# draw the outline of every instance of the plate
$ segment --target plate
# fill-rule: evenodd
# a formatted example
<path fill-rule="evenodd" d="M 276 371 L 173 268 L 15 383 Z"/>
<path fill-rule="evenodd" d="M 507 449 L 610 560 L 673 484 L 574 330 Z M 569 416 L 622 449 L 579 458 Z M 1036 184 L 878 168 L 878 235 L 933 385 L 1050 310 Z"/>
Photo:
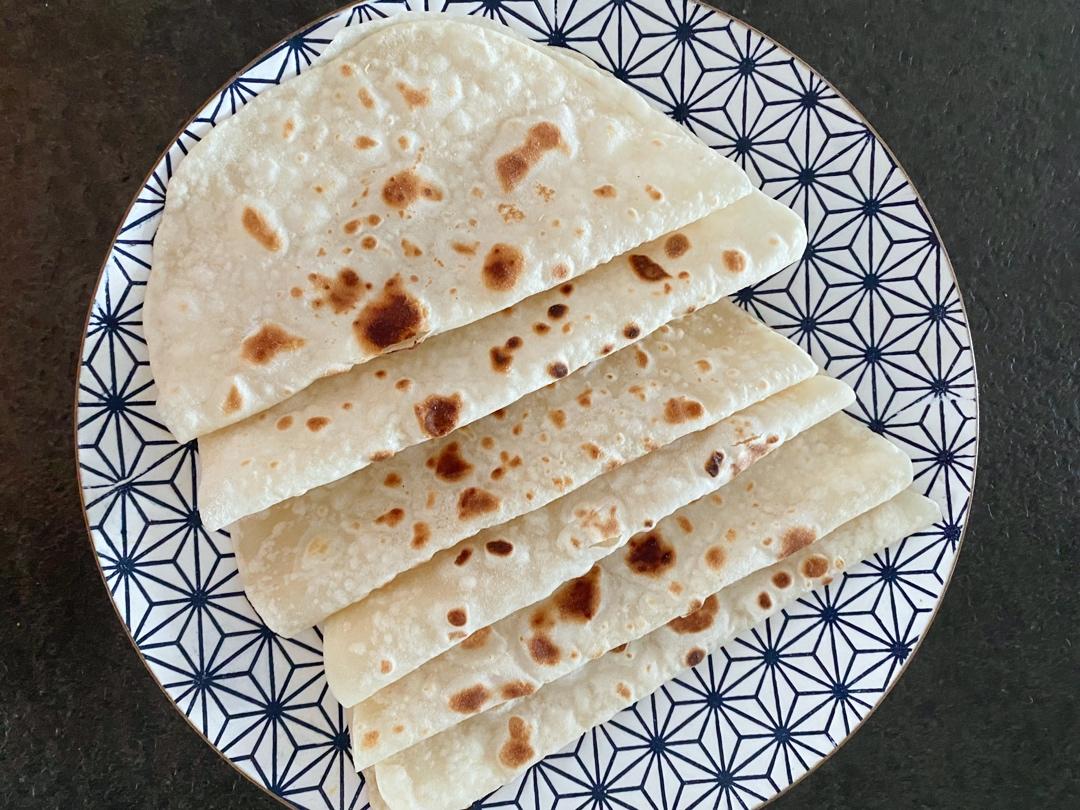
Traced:
<path fill-rule="evenodd" d="M 408 0 L 387 0 L 345 8 L 286 38 L 232 80 L 196 114 L 156 165 L 122 220 L 92 299 L 81 354 L 77 399 L 78 470 L 89 533 L 110 596 L 148 670 L 195 729 L 230 762 L 275 797 L 302 808 L 365 808 L 363 780 L 352 771 L 344 712 L 327 691 L 317 630 L 286 640 L 264 626 L 243 595 L 228 534 L 203 529 L 196 501 L 197 445 L 175 443 L 158 418 L 140 313 L 154 238 L 172 171 L 201 137 L 263 90 L 309 68 L 339 29 L 415 8 L 494 18 L 533 39 L 582 52 L 744 168 L 756 185 L 806 218 L 810 243 L 799 263 L 732 298 L 807 350 L 830 374 L 851 383 L 859 398 L 850 413 L 909 452 L 916 469 L 915 486 L 941 504 L 944 521 L 891 547 L 753 630 L 474 806 L 538 810 L 591 806 L 638 808 L 753 807 L 779 794 L 833 752 L 881 701 L 918 647 L 948 583 L 964 530 L 975 467 L 978 424 L 976 375 L 965 313 L 948 258 L 916 190 L 872 129 L 826 80 L 763 34 L 690 0 Z"/>

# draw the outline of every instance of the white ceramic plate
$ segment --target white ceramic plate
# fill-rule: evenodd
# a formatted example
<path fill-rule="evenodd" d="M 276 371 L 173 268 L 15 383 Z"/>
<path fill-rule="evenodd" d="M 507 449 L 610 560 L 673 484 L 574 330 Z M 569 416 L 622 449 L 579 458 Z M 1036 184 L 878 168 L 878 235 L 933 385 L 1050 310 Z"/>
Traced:
<path fill-rule="evenodd" d="M 687 0 L 509 0 L 400 2 L 387 0 L 344 9 L 287 38 L 238 75 L 193 118 L 166 152 L 125 215 L 91 303 L 79 375 L 78 420 L 80 483 L 93 545 L 116 608 L 150 671 L 191 724 L 226 758 L 270 793 L 303 808 L 364 808 L 366 792 L 351 766 L 344 712 L 327 692 L 317 631 L 286 640 L 266 629 L 243 596 L 228 535 L 202 529 L 195 499 L 197 447 L 175 443 L 158 419 L 140 314 L 154 238 L 171 173 L 194 142 L 268 86 L 287 80 L 311 65 L 340 28 L 414 8 L 491 17 L 537 40 L 578 50 L 741 165 L 759 186 L 806 218 L 811 243 L 800 263 L 733 298 L 806 349 L 833 375 L 851 383 L 859 397 L 851 413 L 907 450 L 916 465 L 916 487 L 941 504 L 944 522 L 881 553 L 723 649 L 475 806 L 527 808 L 634 808 L 753 807 L 774 797 L 833 752 L 883 698 L 917 647 L 948 582 L 966 521 L 977 443 L 977 390 L 970 339 L 955 279 L 937 233 L 904 172 L 859 114 L 821 77 L 758 31 Z"/>

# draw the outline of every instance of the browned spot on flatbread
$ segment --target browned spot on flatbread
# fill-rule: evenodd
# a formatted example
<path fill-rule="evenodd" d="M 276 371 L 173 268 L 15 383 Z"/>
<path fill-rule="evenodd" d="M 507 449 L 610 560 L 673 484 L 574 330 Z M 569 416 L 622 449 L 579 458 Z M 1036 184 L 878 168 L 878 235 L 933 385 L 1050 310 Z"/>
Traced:
<path fill-rule="evenodd" d="M 781 537 L 780 554 L 780 558 L 784 558 L 811 544 L 817 539 L 816 534 L 812 529 L 805 527 L 792 527 L 783 533 Z"/>
<path fill-rule="evenodd" d="M 600 447 L 594 443 L 590 442 L 586 442 L 581 445 L 582 450 L 588 455 L 588 457 L 594 460 L 598 460 L 602 456 L 602 451 Z"/>
<path fill-rule="evenodd" d="M 633 340 L 638 338 L 641 334 L 641 329 L 637 324 L 629 323 L 623 328 L 623 335 L 626 339 Z"/>
<path fill-rule="evenodd" d="M 484 627 L 475 631 L 466 638 L 462 640 L 460 646 L 467 650 L 472 650 L 482 648 L 486 643 L 492 632 L 490 627 Z"/>
<path fill-rule="evenodd" d="M 435 438 L 445 435 L 452 431 L 458 422 L 463 403 L 460 393 L 448 396 L 433 394 L 413 407 L 421 427 L 426 435 Z"/>
<path fill-rule="evenodd" d="M 654 201 L 659 201 L 663 199 L 663 193 L 650 184 L 647 184 L 644 188 L 649 197 Z"/>
<path fill-rule="evenodd" d="M 246 360 L 254 364 L 261 365 L 268 363 L 280 352 L 295 350 L 305 345 L 304 339 L 289 333 L 276 324 L 266 323 L 256 333 L 244 339 L 241 345 L 241 356 Z"/>
<path fill-rule="evenodd" d="M 370 235 L 365 235 L 361 241 L 361 246 L 366 250 L 371 250 L 375 248 L 378 244 L 377 240 L 374 236 Z"/>
<path fill-rule="evenodd" d="M 523 255 L 519 249 L 511 245 L 503 243 L 496 243 L 488 252 L 485 257 L 482 271 L 485 285 L 488 289 L 496 291 L 508 291 L 515 286 L 524 268 L 524 260 Z"/>
<path fill-rule="evenodd" d="M 407 258 L 415 258 L 423 255 L 423 251 L 413 243 L 406 239 L 401 239 L 401 245 L 403 253 Z"/>
<path fill-rule="evenodd" d="M 411 544 L 412 548 L 419 549 L 425 546 L 429 540 L 431 535 L 430 528 L 427 523 L 421 522 L 413 523 Z"/>
<path fill-rule="evenodd" d="M 708 567 L 713 570 L 719 570 L 724 566 L 726 559 L 726 553 L 722 547 L 714 545 L 708 548 L 705 553 L 705 560 Z"/>
<path fill-rule="evenodd" d="M 458 442 L 451 442 L 444 447 L 438 455 L 428 459 L 428 466 L 433 468 L 436 476 L 450 482 L 458 481 L 467 476 L 473 469 L 473 465 L 461 455 Z"/>
<path fill-rule="evenodd" d="M 503 684 L 500 688 L 500 695 L 503 700 L 511 700 L 530 695 L 535 691 L 535 687 L 531 684 L 522 680 L 516 680 Z"/>
<path fill-rule="evenodd" d="M 593 194 L 598 197 L 610 199 L 616 197 L 617 193 L 615 188 L 609 184 L 605 184 L 593 189 Z"/>
<path fill-rule="evenodd" d="M 734 528 L 728 528 L 725 533 L 725 537 L 728 542 L 735 542 L 737 534 Z M 718 505 L 719 505 L 723 502 L 717 501 Z"/>
<path fill-rule="evenodd" d="M 450 625 L 457 627 L 462 627 L 467 623 L 468 619 L 466 610 L 463 608 L 453 608 L 447 614 L 447 620 Z"/>
<path fill-rule="evenodd" d="M 676 517 L 676 521 L 682 531 L 688 534 L 693 532 L 694 528 L 692 523 L 689 518 L 680 515 Z"/>
<path fill-rule="evenodd" d="M 649 364 L 650 359 L 647 353 L 639 348 L 634 348 L 637 365 L 641 368 L 646 368 Z"/>
<path fill-rule="evenodd" d="M 527 175 L 530 170 L 543 156 L 546 152 L 556 149 L 562 144 L 561 132 L 555 124 L 548 122 L 541 122 L 530 127 L 523 144 L 498 158 L 495 165 L 497 176 L 505 193 L 513 190 Z"/>
<path fill-rule="evenodd" d="M 745 256 L 740 250 L 724 250 L 721 256 L 724 266 L 729 272 L 736 273 L 742 273 L 746 267 L 746 260 Z"/>
<path fill-rule="evenodd" d="M 294 421 L 292 415 L 285 415 L 276 421 L 276 428 L 279 430 L 286 430 L 290 428 Z"/>
<path fill-rule="evenodd" d="M 421 303 L 406 290 L 399 275 L 395 275 L 386 284 L 378 298 L 366 304 L 353 322 L 354 334 L 359 344 L 373 354 L 381 353 L 391 347 L 416 338 L 422 333 L 426 318 L 425 310 Z"/>
<path fill-rule="evenodd" d="M 468 520 L 483 514 L 487 514 L 498 510 L 501 502 L 501 498 L 486 490 L 475 487 L 469 487 L 464 490 L 459 497 L 458 504 L 458 517 L 462 520 Z"/>
<path fill-rule="evenodd" d="M 473 714 L 480 711 L 491 696 L 490 691 L 480 683 L 461 690 L 450 697 L 448 704 L 452 711 L 463 714 Z"/>
<path fill-rule="evenodd" d="M 675 564 L 676 554 L 674 547 L 670 545 L 659 531 L 652 531 L 636 535 L 629 541 L 625 557 L 626 564 L 634 573 L 652 577 L 658 577 Z"/>
<path fill-rule="evenodd" d="M 452 249 L 459 254 L 470 256 L 476 255 L 479 246 L 479 242 L 465 243 L 457 241 L 453 241 L 451 244 Z"/>
<path fill-rule="evenodd" d="M 714 478 L 718 476 L 722 467 L 726 455 L 721 451 L 714 451 L 706 461 L 704 466 L 705 470 L 709 476 Z"/>
<path fill-rule="evenodd" d="M 592 389 L 586 389 L 579 394 L 576 399 L 579 405 L 584 408 L 589 408 L 592 404 Z"/>
<path fill-rule="evenodd" d="M 558 379 L 565 377 L 569 372 L 569 371 L 565 363 L 557 361 L 548 365 L 547 370 L 551 377 Z"/>
<path fill-rule="evenodd" d="M 485 545 L 487 552 L 495 556 L 504 557 L 508 556 L 513 553 L 513 544 L 503 539 L 495 539 L 497 540 L 488 541 Z"/>
<path fill-rule="evenodd" d="M 611 649 L 610 652 L 613 653 L 618 654 L 623 652 L 627 649 L 628 645 L 627 643 L 623 643 Z"/>
<path fill-rule="evenodd" d="M 804 576 L 811 579 L 816 579 L 825 575 L 828 570 L 828 560 L 823 556 L 819 554 L 815 554 L 806 558 L 803 562 L 801 567 L 801 571 Z"/>
<path fill-rule="evenodd" d="M 548 416 L 551 421 L 557 428 L 561 429 L 565 427 L 567 420 L 566 413 L 561 409 L 554 409 L 549 412 Z"/>
<path fill-rule="evenodd" d="M 691 667 L 697 666 L 706 657 L 706 652 L 702 648 L 696 647 L 690 650 L 687 654 L 685 661 L 686 666 Z"/>
<path fill-rule="evenodd" d="M 402 482 L 401 478 L 397 473 L 391 472 L 386 475 L 383 482 L 384 486 L 392 488 L 400 486 Z"/>
<path fill-rule="evenodd" d="M 538 322 L 533 325 L 533 330 L 539 335 L 543 335 L 548 333 L 551 329 L 550 325 L 542 322 Z"/>
<path fill-rule="evenodd" d="M 559 303 L 551 305 L 548 309 L 547 312 L 549 318 L 555 320 L 559 319 L 566 315 L 569 309 L 567 305 Z"/>
<path fill-rule="evenodd" d="M 389 207 L 402 211 L 406 209 L 421 198 L 431 201 L 440 201 L 443 196 L 441 191 L 431 184 L 422 180 L 413 170 L 409 169 L 391 175 L 384 183 L 381 192 L 382 199 Z"/>
<path fill-rule="evenodd" d="M 401 523 L 405 516 L 405 512 L 402 508 L 395 507 L 382 514 L 375 519 L 375 524 L 386 525 L 393 527 Z"/>
<path fill-rule="evenodd" d="M 388 674 L 392 671 L 393 667 L 392 662 L 386 659 L 382 659 L 380 663 L 380 672 L 383 674 Z"/>
<path fill-rule="evenodd" d="M 773 575 L 772 582 L 776 587 L 783 589 L 789 587 L 791 583 L 791 577 L 786 571 L 780 571 Z"/>
<path fill-rule="evenodd" d="M 289 119 L 284 122 L 283 129 L 283 136 L 285 139 L 289 139 L 295 129 L 295 122 L 291 119 Z"/>
<path fill-rule="evenodd" d="M 426 106 L 430 103 L 430 92 L 426 89 L 420 89 L 412 87 L 404 82 L 400 81 L 396 83 L 396 88 L 408 106 L 411 108 Z"/>
<path fill-rule="evenodd" d="M 631 268 L 638 277 L 643 280 L 649 282 L 655 282 L 671 277 L 664 268 L 649 257 L 642 254 L 631 254 L 628 260 Z"/>
<path fill-rule="evenodd" d="M 672 259 L 677 259 L 686 253 L 690 247 L 689 239 L 684 235 L 680 233 L 674 233 L 665 240 L 664 247 L 665 254 Z"/>
<path fill-rule="evenodd" d="M 454 564 L 459 567 L 465 565 L 472 556 L 472 548 L 463 548 L 458 554 L 454 560 Z"/>
<path fill-rule="evenodd" d="M 314 432 L 319 432 L 329 424 L 331 420 L 327 417 L 317 416 L 306 420 L 306 426 L 309 431 Z"/>
<path fill-rule="evenodd" d="M 708 360 L 704 359 L 700 359 L 695 362 L 695 364 L 701 372 L 706 373 L 712 370 L 712 365 Z"/>
<path fill-rule="evenodd" d="M 712 626 L 719 608 L 719 604 L 716 595 L 711 595 L 698 607 L 688 614 L 670 621 L 667 625 L 675 632 L 681 634 L 689 634 L 702 632 Z"/>
<path fill-rule="evenodd" d="M 664 407 L 664 420 L 671 424 L 679 424 L 698 419 L 704 415 L 704 409 L 701 403 L 685 397 L 669 398 Z"/>
<path fill-rule="evenodd" d="M 374 108 L 375 102 L 369 91 L 365 88 L 360 88 L 358 91 L 358 97 L 365 108 L 369 109 Z"/>
<path fill-rule="evenodd" d="M 365 135 L 360 135 L 354 141 L 354 147 L 360 150 L 366 150 L 375 147 L 378 143 L 370 137 Z"/>
<path fill-rule="evenodd" d="M 344 232 L 349 235 L 355 235 L 362 226 L 361 220 L 354 219 L 345 223 L 343 227 Z"/>
<path fill-rule="evenodd" d="M 500 748 L 498 756 L 500 763 L 509 770 L 519 770 L 531 760 L 536 754 L 530 743 L 530 729 L 524 720 L 517 716 L 510 716 L 508 723 L 509 737 Z"/>
<path fill-rule="evenodd" d="M 260 213 L 255 208 L 245 207 L 242 214 L 242 224 L 246 232 L 266 249 L 273 252 L 279 250 L 282 245 L 281 238 Z"/>
<path fill-rule="evenodd" d="M 531 638 L 528 643 L 529 654 L 535 662 L 543 666 L 551 666 L 557 664 L 561 659 L 561 651 L 545 634 L 539 633 Z"/>
<path fill-rule="evenodd" d="M 505 223 L 517 222 L 522 221 L 525 217 L 525 213 L 511 203 L 500 203 L 497 208 L 498 212 L 503 219 Z"/>
<path fill-rule="evenodd" d="M 232 385 L 229 390 L 226 398 L 222 406 L 222 411 L 227 414 L 236 412 L 242 407 L 243 403 L 242 395 L 236 385 Z"/>
<path fill-rule="evenodd" d="M 379 742 L 380 732 L 377 730 L 371 730 L 362 735 L 361 747 L 365 749 L 373 748 Z"/>
<path fill-rule="evenodd" d="M 320 274 L 313 273 L 308 276 L 317 289 L 322 290 L 323 296 L 317 300 L 324 304 L 328 304 L 335 314 L 340 314 L 352 309 L 364 294 L 365 288 L 355 270 L 348 267 L 342 267 L 334 280 Z"/>
<path fill-rule="evenodd" d="M 595 565 L 584 575 L 564 584 L 552 595 L 551 600 L 561 619 L 577 623 L 586 623 L 594 617 L 599 609 L 601 598 L 601 571 L 599 565 Z"/>

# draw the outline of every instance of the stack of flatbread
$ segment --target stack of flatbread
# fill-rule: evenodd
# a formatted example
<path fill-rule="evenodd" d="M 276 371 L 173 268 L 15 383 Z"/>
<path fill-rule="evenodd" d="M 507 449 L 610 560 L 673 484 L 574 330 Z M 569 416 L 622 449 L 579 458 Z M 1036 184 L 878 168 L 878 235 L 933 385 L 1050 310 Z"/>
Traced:
<path fill-rule="evenodd" d="M 807 239 L 795 214 L 754 189 L 740 169 L 648 106 L 634 91 L 566 53 L 535 45 L 494 26 L 417 14 L 344 31 L 310 71 L 262 94 L 193 149 L 171 180 L 145 303 L 145 325 L 162 418 L 180 440 L 200 440 L 199 505 L 205 526 L 230 527 L 246 595 L 270 628 L 285 636 L 322 624 L 326 672 L 332 692 L 351 712 L 354 763 L 368 775 L 376 806 L 430 810 L 465 806 L 704 658 L 708 651 L 874 552 L 935 520 L 934 504 L 910 492 L 911 464 L 895 447 L 839 412 L 854 400 L 848 386 L 823 376 L 805 352 L 722 299 L 797 260 Z"/>

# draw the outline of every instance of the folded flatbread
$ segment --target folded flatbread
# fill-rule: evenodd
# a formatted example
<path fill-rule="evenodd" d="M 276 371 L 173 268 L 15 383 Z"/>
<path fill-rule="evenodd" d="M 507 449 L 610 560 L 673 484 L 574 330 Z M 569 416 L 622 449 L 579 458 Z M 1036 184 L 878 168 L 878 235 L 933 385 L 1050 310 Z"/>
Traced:
<path fill-rule="evenodd" d="M 719 303 L 664 327 L 633 346 L 601 359 L 574 375 L 526 396 L 498 414 L 489 415 L 442 438 L 413 447 L 351 475 L 236 522 L 232 535 L 245 591 L 256 610 L 275 632 L 290 636 L 317 623 L 438 552 L 482 530 L 538 508 L 625 463 L 815 374 L 817 365 L 803 351 L 727 301 Z"/>
<path fill-rule="evenodd" d="M 739 168 L 652 108 L 633 90 L 607 75 L 485 26 L 449 19 L 411 20 L 382 27 L 294 79 L 266 91 L 209 133 L 176 168 L 156 240 L 143 317 L 162 418 L 180 441 L 190 439 L 259 412 L 320 378 L 472 321 L 568 280 L 639 244 L 690 223 L 750 192 L 750 184 Z"/>
<path fill-rule="evenodd" d="M 324 630 L 324 661 L 330 689 L 347 706 L 360 702 L 372 728 L 380 724 L 374 718 L 396 710 L 392 700 L 411 694 L 409 686 L 399 689 L 387 686 L 459 642 L 466 646 L 480 644 L 489 624 L 552 593 L 561 584 L 587 572 L 594 563 L 675 510 L 719 488 L 762 457 L 852 402 L 855 394 L 843 382 L 817 376 L 751 406 L 709 428 L 696 432 L 598 479 L 546 507 L 487 530 L 403 574 L 384 587 L 329 619 Z M 379 758 L 410 738 L 406 732 L 381 737 L 381 744 L 357 755 Z"/>
<path fill-rule="evenodd" d="M 660 627 L 620 649 L 609 652 L 523 699 L 482 713 L 381 762 L 366 772 L 369 800 L 375 810 L 458 810 L 511 780 L 535 762 L 573 742 L 584 732 L 649 694 L 685 668 L 699 664 L 705 656 L 770 615 L 790 608 L 813 588 L 841 574 L 844 569 L 937 520 L 940 512 L 933 502 L 907 490 L 783 560 L 750 575 L 710 596 L 697 611 Z M 363 747 L 363 737 L 353 736 L 354 749 Z"/>
<path fill-rule="evenodd" d="M 912 481 L 911 463 L 902 452 L 846 415 L 838 414 L 798 436 L 721 489 L 682 508 L 644 532 L 545 599 L 493 623 L 470 642 L 457 645 L 352 708 L 355 738 L 375 743 L 354 749 L 354 761 L 360 768 L 390 752 L 418 742 L 477 713 L 539 688 L 609 650 L 695 609 L 713 592 L 802 548 L 848 520 L 891 497 Z M 327 645 L 327 674 L 331 678 L 330 649 Z"/>
<path fill-rule="evenodd" d="M 414 349 L 368 362 L 343 374 L 320 380 L 290 399 L 260 414 L 200 439 L 199 509 L 204 526 L 216 528 L 346 475 L 412 445 L 440 437 L 649 334 L 666 322 L 775 273 L 800 255 L 806 240 L 804 225 L 793 212 L 757 191 L 735 204 L 623 256 L 567 284 L 531 298 L 507 310 L 428 341 Z"/>

